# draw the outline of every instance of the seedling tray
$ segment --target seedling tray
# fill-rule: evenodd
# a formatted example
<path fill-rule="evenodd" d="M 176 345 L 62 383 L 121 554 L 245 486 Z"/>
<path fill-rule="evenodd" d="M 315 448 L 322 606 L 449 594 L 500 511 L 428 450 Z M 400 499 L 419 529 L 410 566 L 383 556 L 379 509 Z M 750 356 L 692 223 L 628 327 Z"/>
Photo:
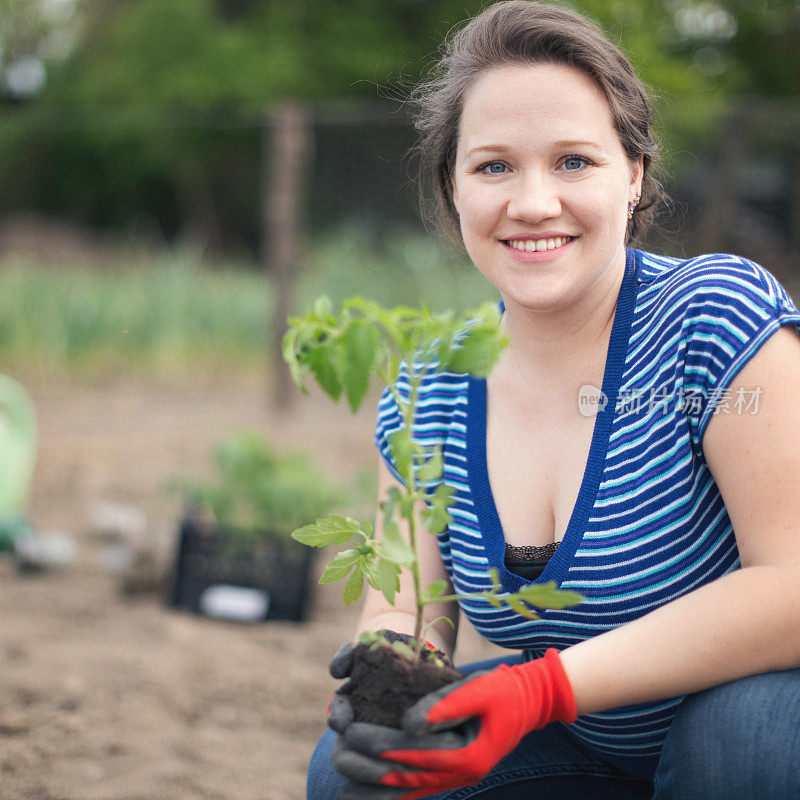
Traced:
<path fill-rule="evenodd" d="M 246 539 L 189 516 L 180 525 L 173 575 L 168 605 L 200 614 L 250 622 L 277 620 L 303 621 L 307 618 L 312 584 L 313 551 L 285 536 L 266 531 Z M 226 615 L 224 598 L 228 599 Z"/>

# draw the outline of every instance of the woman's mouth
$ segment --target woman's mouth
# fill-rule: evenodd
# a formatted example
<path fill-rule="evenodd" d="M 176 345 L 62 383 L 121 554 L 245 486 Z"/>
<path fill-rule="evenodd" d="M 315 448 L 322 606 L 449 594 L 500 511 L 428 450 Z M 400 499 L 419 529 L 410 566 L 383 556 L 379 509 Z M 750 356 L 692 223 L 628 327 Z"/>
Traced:
<path fill-rule="evenodd" d="M 559 248 L 572 241 L 576 237 L 570 236 L 561 236 L 557 237 L 533 239 L 513 239 L 503 240 L 504 244 L 516 250 L 528 252 L 543 252 Z"/>

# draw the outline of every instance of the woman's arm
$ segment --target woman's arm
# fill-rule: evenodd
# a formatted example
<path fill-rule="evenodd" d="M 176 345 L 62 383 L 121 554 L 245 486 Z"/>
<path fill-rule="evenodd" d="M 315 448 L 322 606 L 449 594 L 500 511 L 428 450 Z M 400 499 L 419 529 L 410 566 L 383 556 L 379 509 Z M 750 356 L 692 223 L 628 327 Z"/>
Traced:
<path fill-rule="evenodd" d="M 779 329 L 740 372 L 731 387 L 731 409 L 712 416 L 703 440 L 704 456 L 723 497 L 736 537 L 743 569 L 716 580 L 632 622 L 562 651 L 561 660 L 572 685 L 579 714 L 691 693 L 752 674 L 800 666 L 800 423 L 800 337 L 793 325 Z M 733 405 L 738 391 L 760 390 L 757 414 L 748 409 L 738 414 Z"/>
<path fill-rule="evenodd" d="M 400 590 L 395 598 L 395 606 L 390 605 L 382 594 L 368 586 L 364 605 L 358 626 L 358 631 L 385 629 L 412 635 L 414 631 L 415 609 L 412 578 L 408 570 L 403 570 L 400 577 Z M 451 658 L 455 645 L 458 616 L 458 605 L 451 602 L 426 606 L 425 613 L 426 623 L 444 616 L 453 624 L 439 618 L 423 635 L 428 641 Z M 417 536 L 423 588 L 437 580 L 449 580 L 441 558 L 436 537 L 428 532 L 417 519 Z M 379 471 L 379 498 L 384 498 L 392 486 L 402 488 L 380 458 Z M 376 519 L 375 529 L 377 539 L 382 535 L 383 514 L 379 509 Z M 401 533 L 407 540 L 408 532 L 401 527 Z M 449 587 L 446 594 L 452 593 Z"/>

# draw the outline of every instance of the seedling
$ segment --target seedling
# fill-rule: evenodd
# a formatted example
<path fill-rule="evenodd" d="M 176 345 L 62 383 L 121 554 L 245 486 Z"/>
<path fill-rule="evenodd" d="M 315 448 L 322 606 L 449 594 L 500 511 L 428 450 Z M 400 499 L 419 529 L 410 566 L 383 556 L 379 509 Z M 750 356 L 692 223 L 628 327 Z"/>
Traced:
<path fill-rule="evenodd" d="M 500 330 L 500 314 L 495 304 L 488 304 L 459 316 L 452 311 L 436 314 L 424 309 L 401 307 L 388 310 L 357 297 L 346 301 L 337 317 L 328 298 L 320 298 L 305 316 L 290 319 L 282 350 L 296 383 L 304 390 L 303 376 L 310 372 L 324 391 L 336 402 L 344 395 L 354 413 L 366 397 L 372 377 L 389 386 L 402 418 L 402 425 L 389 439 L 395 467 L 403 479 L 402 487 L 392 487 L 379 503 L 383 519 L 383 536 L 376 540 L 373 524 L 334 514 L 293 531 L 292 537 L 309 546 L 350 545 L 338 553 L 325 569 L 319 583 L 325 584 L 346 579 L 343 602 L 350 605 L 361 597 L 365 580 L 393 606 L 402 569 L 411 571 L 415 602 L 414 656 L 418 660 L 425 633 L 424 608 L 432 603 L 482 598 L 497 608 L 507 605 L 530 620 L 539 618 L 532 606 L 540 609 L 572 607 L 584 599 L 576 593 L 559 590 L 554 583 L 528 585 L 512 595 L 503 592 L 496 570 L 490 570 L 492 589 L 471 594 L 445 594 L 449 585 L 445 580 L 422 586 L 417 544 L 420 533 L 413 510 L 424 501 L 421 523 L 428 533 L 436 535 L 449 525 L 453 488 L 442 481 L 443 461 L 441 447 L 421 445 L 413 435 L 419 387 L 427 374 L 444 371 L 486 377 L 508 342 Z M 398 375 L 408 390 L 397 391 Z"/>
<path fill-rule="evenodd" d="M 202 512 L 209 512 L 214 521 L 225 533 L 231 544 L 249 549 L 253 541 L 264 536 L 288 537 L 291 531 L 310 520 L 341 505 L 344 491 L 332 485 L 302 454 L 281 452 L 270 445 L 257 430 L 242 430 L 227 435 L 214 446 L 213 454 L 216 477 L 208 482 L 172 481 L 172 488 L 179 490 Z"/>

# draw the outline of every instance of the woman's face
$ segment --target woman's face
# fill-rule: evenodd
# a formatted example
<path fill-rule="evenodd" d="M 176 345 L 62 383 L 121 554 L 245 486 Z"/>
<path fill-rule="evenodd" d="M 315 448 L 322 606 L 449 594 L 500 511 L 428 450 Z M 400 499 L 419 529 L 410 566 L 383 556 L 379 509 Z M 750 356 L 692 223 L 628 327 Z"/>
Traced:
<path fill-rule="evenodd" d="M 478 269 L 498 288 L 509 310 L 515 305 L 534 311 L 555 311 L 578 306 L 601 294 L 621 276 L 625 261 L 624 243 L 628 205 L 641 186 L 642 163 L 630 164 L 614 129 L 610 109 L 602 91 L 586 74 L 569 67 L 551 64 L 501 66 L 479 76 L 465 97 L 453 174 L 454 200 L 466 249 Z"/>

